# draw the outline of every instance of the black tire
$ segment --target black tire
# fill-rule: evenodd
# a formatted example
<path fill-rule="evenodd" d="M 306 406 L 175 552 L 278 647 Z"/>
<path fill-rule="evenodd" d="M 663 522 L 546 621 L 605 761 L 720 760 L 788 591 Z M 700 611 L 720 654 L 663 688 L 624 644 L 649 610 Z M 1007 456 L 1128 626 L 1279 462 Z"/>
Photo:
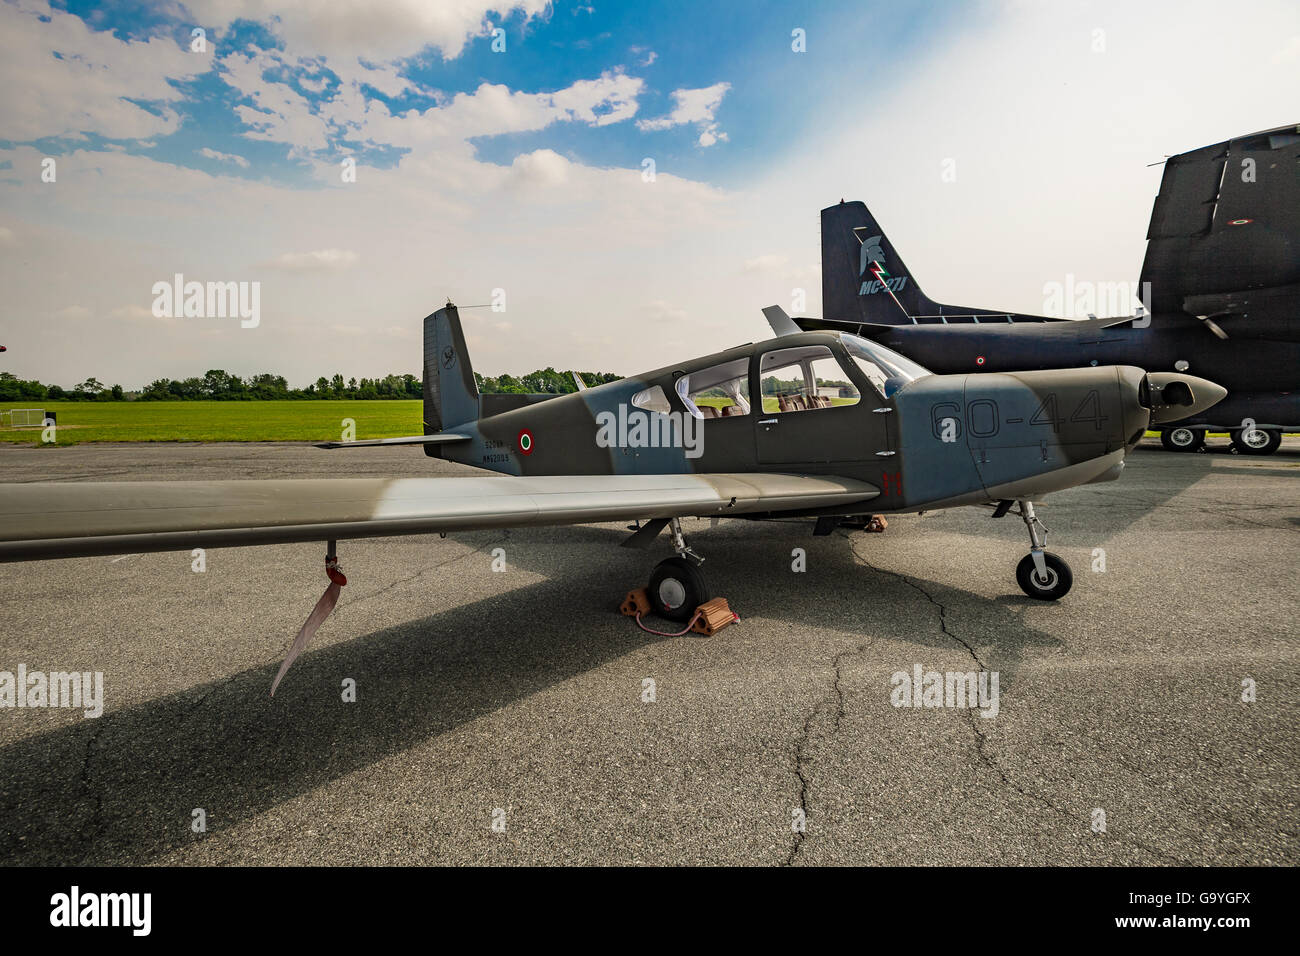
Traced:
<path fill-rule="evenodd" d="M 1032 555 L 1026 555 L 1019 564 L 1016 571 L 1017 582 L 1026 595 L 1032 598 L 1042 600 L 1055 600 L 1065 595 L 1072 587 L 1072 572 L 1063 559 L 1053 553 L 1043 552 L 1049 579 L 1045 583 L 1039 581 Z"/>
<path fill-rule="evenodd" d="M 1163 447 L 1167 450 L 1178 452 L 1195 452 L 1205 445 L 1205 430 L 1182 427 L 1175 427 L 1161 430 L 1160 436 Z"/>
<path fill-rule="evenodd" d="M 1251 432 L 1249 437 L 1244 436 L 1241 429 L 1230 432 L 1230 437 L 1232 445 L 1239 453 L 1253 455 L 1269 455 L 1275 453 L 1282 441 L 1282 431 L 1277 429 L 1268 429 L 1254 428 Z"/>
<path fill-rule="evenodd" d="M 650 605 L 655 614 L 669 620 L 681 622 L 689 621 L 698 607 L 709 600 L 709 594 L 702 574 L 692 563 L 680 557 L 672 557 L 657 565 L 652 575 L 647 589 Z"/>

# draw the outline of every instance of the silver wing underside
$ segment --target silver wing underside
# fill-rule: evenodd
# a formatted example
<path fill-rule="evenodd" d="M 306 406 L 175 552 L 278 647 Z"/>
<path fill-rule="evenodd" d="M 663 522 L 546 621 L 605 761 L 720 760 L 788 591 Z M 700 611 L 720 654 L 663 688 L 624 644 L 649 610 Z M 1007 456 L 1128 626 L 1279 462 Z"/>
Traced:
<path fill-rule="evenodd" d="M 419 478 L 0 484 L 0 562 L 211 547 L 238 546 L 485 529 L 690 516 L 724 516 L 845 506 L 847 514 L 880 493 L 869 483 L 833 477 L 774 474 L 691 475 Z"/>

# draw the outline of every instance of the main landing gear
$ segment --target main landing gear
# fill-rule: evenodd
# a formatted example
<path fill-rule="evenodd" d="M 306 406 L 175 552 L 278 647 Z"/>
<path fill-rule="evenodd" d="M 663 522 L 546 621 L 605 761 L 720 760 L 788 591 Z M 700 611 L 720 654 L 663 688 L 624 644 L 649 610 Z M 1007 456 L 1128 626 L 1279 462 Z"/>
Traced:
<path fill-rule="evenodd" d="M 1277 428 L 1262 428 L 1257 426 L 1249 429 L 1237 429 L 1228 431 L 1233 451 L 1238 454 L 1259 455 L 1271 455 L 1277 451 L 1282 441 L 1282 430 Z M 1162 444 L 1166 450 L 1182 452 L 1196 452 L 1206 447 L 1206 428 L 1197 429 L 1184 426 L 1161 429 L 1160 435 Z"/>
<path fill-rule="evenodd" d="M 1160 433 L 1161 442 L 1166 450 L 1181 452 L 1194 452 L 1200 450 L 1205 444 L 1205 431 L 1181 426 L 1177 427 L 1162 429 Z"/>
<path fill-rule="evenodd" d="M 1017 582 L 1026 595 L 1037 600 L 1054 600 L 1063 596 L 1072 588 L 1072 574 L 1066 562 L 1054 553 L 1045 551 L 1045 538 L 1047 529 L 1037 517 L 1032 502 L 1022 498 L 1017 503 L 1019 507 L 1018 513 L 1028 529 L 1031 542 L 1030 553 L 1019 562 L 1016 571 Z M 1001 501 L 994 513 L 994 517 L 1002 517 L 1010 510 L 1012 500 Z"/>
<path fill-rule="evenodd" d="M 1271 455 L 1279 449 L 1282 439 L 1282 431 L 1278 429 L 1265 429 L 1256 427 L 1249 429 L 1239 429 L 1230 432 L 1230 440 L 1233 447 L 1239 454 L 1262 455 Z"/>
<path fill-rule="evenodd" d="M 700 568 L 704 559 L 691 550 L 682 534 L 680 518 L 673 518 L 668 522 L 676 555 L 661 562 L 654 569 L 647 588 L 647 596 L 655 614 L 672 621 L 684 622 L 691 619 L 697 608 L 710 601 L 710 593 Z"/>

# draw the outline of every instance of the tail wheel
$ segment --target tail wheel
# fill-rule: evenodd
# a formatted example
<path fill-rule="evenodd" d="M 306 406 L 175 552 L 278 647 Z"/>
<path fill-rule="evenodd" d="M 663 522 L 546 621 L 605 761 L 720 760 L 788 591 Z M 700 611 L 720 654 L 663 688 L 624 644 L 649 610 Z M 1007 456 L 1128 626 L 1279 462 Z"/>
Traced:
<path fill-rule="evenodd" d="M 1205 444 L 1205 431 L 1186 427 L 1177 427 L 1162 430 L 1160 435 L 1162 444 L 1166 450 L 1184 452 L 1193 452 L 1198 450 Z"/>
<path fill-rule="evenodd" d="M 1053 553 L 1043 552 L 1044 561 L 1046 566 L 1046 576 L 1040 578 L 1032 555 L 1026 555 L 1019 564 L 1016 571 L 1017 582 L 1027 596 L 1041 600 L 1054 600 L 1066 594 L 1072 586 L 1072 572 L 1063 559 Z"/>
<path fill-rule="evenodd" d="M 1282 436 L 1281 430 L 1275 429 L 1252 428 L 1248 430 L 1239 429 L 1230 433 L 1231 442 L 1233 446 L 1240 454 L 1265 455 L 1273 454 L 1281 444 Z"/>
<path fill-rule="evenodd" d="M 692 563 L 680 557 L 672 557 L 657 565 L 651 577 L 647 590 L 652 609 L 659 616 L 669 620 L 683 622 L 689 621 L 696 609 L 709 600 L 709 593 L 702 574 Z"/>

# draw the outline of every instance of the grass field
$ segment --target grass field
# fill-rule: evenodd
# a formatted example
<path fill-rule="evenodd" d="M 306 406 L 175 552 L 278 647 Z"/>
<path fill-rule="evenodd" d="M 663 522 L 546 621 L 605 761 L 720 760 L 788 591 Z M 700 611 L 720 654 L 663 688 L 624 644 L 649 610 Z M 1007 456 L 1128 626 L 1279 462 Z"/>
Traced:
<path fill-rule="evenodd" d="M 40 407 L 57 413 L 57 445 L 102 441 L 316 441 L 341 439 L 344 418 L 354 419 L 356 440 L 422 434 L 421 402 L 417 400 L 343 401 L 153 402 L 45 402 Z M 0 441 L 39 444 L 42 436 L 40 428 L 0 429 Z"/>
<path fill-rule="evenodd" d="M 370 439 L 422 434 L 421 401 L 356 401 L 154 402 L 46 402 L 40 407 L 57 413 L 57 445 L 104 441 L 320 441 L 341 439 L 344 418 L 355 420 L 355 439 Z M 0 427 L 0 442 L 41 444 L 41 428 L 10 429 Z M 776 412 L 775 398 L 764 396 L 764 413 Z M 852 401 L 834 398 L 836 405 Z M 717 404 L 730 404 L 723 398 Z"/>

